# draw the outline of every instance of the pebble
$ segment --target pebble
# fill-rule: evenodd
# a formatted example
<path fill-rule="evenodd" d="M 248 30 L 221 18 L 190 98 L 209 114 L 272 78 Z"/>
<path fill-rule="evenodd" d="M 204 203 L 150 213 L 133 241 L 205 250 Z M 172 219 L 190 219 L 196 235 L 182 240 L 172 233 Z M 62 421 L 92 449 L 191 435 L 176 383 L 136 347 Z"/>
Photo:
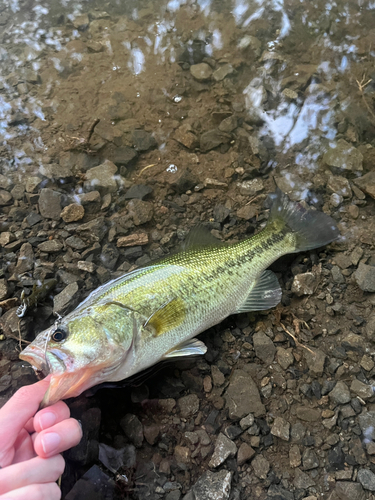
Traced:
<path fill-rule="evenodd" d="M 254 471 L 255 476 L 261 479 L 266 479 L 268 473 L 270 468 L 270 465 L 268 461 L 263 455 L 259 454 L 255 456 L 255 457 L 251 463 L 251 465 Z"/>
<path fill-rule="evenodd" d="M 50 253 L 54 253 L 59 252 L 63 247 L 63 243 L 60 241 L 55 239 L 53 240 L 49 240 L 38 244 L 38 249 L 42 252 Z"/>
<path fill-rule="evenodd" d="M 283 370 L 287 370 L 294 362 L 294 357 L 292 351 L 292 349 L 285 349 L 281 347 L 277 347 L 277 361 L 280 366 Z"/>
<path fill-rule="evenodd" d="M 358 483 L 351 482 L 345 481 L 337 481 L 335 487 L 335 488 L 330 496 L 328 500 L 365 500 L 365 495 L 362 486 Z"/>
<path fill-rule="evenodd" d="M 344 199 L 342 196 L 336 193 L 332 193 L 334 194 L 331 194 L 329 202 L 332 207 L 337 208 L 343 203 Z"/>
<path fill-rule="evenodd" d="M 224 375 L 216 365 L 212 365 L 211 368 L 211 374 L 214 385 L 218 387 L 224 384 L 225 380 L 225 379 Z"/>
<path fill-rule="evenodd" d="M 221 81 L 229 75 L 233 73 L 234 69 L 231 64 L 228 63 L 221 66 L 212 73 L 212 76 L 215 81 Z"/>
<path fill-rule="evenodd" d="M 375 199 L 375 173 L 374 171 L 370 171 L 370 172 L 361 177 L 354 179 L 354 184 L 359 187 L 362 191 L 370 196 Z"/>
<path fill-rule="evenodd" d="M 113 162 L 107 160 L 99 166 L 88 169 L 85 176 L 84 188 L 89 191 L 97 190 L 102 196 L 108 193 L 113 193 L 118 190 L 118 186 L 115 178 L 118 168 Z"/>
<path fill-rule="evenodd" d="M 363 171 L 362 161 L 363 163 L 363 156 L 361 152 L 353 146 L 343 139 L 339 139 L 335 145 L 329 148 L 323 156 L 323 162 L 332 168 L 336 171 L 341 172 L 358 173 Z"/>
<path fill-rule="evenodd" d="M 132 414 L 126 414 L 120 421 L 120 425 L 123 430 L 125 435 L 132 443 L 136 448 L 140 448 L 142 445 L 144 436 L 143 432 L 143 428 L 142 424 L 136 415 Z"/>
<path fill-rule="evenodd" d="M 373 387 L 358 380 L 359 379 L 354 379 L 351 384 L 350 389 L 350 390 L 362 399 L 366 401 L 367 400 L 371 398 L 374 394 Z"/>
<path fill-rule="evenodd" d="M 308 470 L 313 469 L 319 467 L 319 460 L 317 456 L 315 451 L 311 448 L 306 448 L 302 456 L 302 462 L 304 470 Z"/>
<path fill-rule="evenodd" d="M 323 375 L 325 362 L 326 361 L 326 357 L 325 353 L 318 349 L 313 349 L 313 353 L 307 350 L 304 350 L 304 356 L 308 366 L 310 375 L 314 377 L 319 377 Z"/>
<path fill-rule="evenodd" d="M 138 226 L 146 223 L 150 221 L 153 217 L 153 205 L 151 202 L 143 201 L 139 199 L 132 199 L 128 204 L 128 209 L 129 215 L 131 215 L 133 219 L 135 225 Z"/>
<path fill-rule="evenodd" d="M 11 204 L 11 203 L 13 199 L 12 195 L 7 191 L 3 190 L 0 190 L 0 206 L 5 206 Z"/>
<path fill-rule="evenodd" d="M 190 124 L 185 124 L 176 129 L 174 136 L 174 139 L 189 149 L 194 149 L 198 147 L 199 143 L 197 136 L 193 133 L 192 128 Z"/>
<path fill-rule="evenodd" d="M 64 207 L 60 215 L 63 220 L 67 223 L 74 222 L 80 220 L 84 217 L 85 211 L 82 205 L 80 204 L 74 203 Z"/>
<path fill-rule="evenodd" d="M 240 420 L 240 426 L 242 430 L 245 430 L 252 426 L 254 423 L 254 415 L 252 414 L 250 414 Z"/>
<path fill-rule="evenodd" d="M 229 412 L 229 417 L 234 420 L 241 419 L 251 413 L 258 417 L 265 414 L 265 408 L 261 401 L 259 391 L 251 376 L 243 370 L 238 369 L 233 372 L 229 385 L 224 394 L 224 396 Z"/>
<path fill-rule="evenodd" d="M 245 442 L 240 445 L 240 446 L 238 450 L 237 457 L 237 466 L 241 466 L 245 463 L 253 458 L 256 453 L 254 449 L 248 444 Z"/>
<path fill-rule="evenodd" d="M 207 152 L 223 144 L 228 143 L 231 139 L 231 135 L 224 132 L 218 129 L 211 129 L 201 135 L 200 140 L 200 150 L 203 152 Z"/>
<path fill-rule="evenodd" d="M 153 188 L 150 186 L 145 185 L 141 184 L 135 184 L 129 188 L 126 192 L 124 196 L 125 199 L 138 199 L 142 200 L 153 192 Z"/>
<path fill-rule="evenodd" d="M 79 297 L 79 287 L 77 282 L 70 284 L 66 287 L 58 294 L 54 296 L 53 304 L 53 312 L 64 316 L 67 311 L 77 305 Z"/>
<path fill-rule="evenodd" d="M 13 233 L 5 231 L 0 233 L 0 246 L 4 247 L 5 246 L 16 239 Z"/>
<path fill-rule="evenodd" d="M 295 471 L 295 475 L 294 479 L 293 484 L 296 489 L 302 490 L 306 490 L 316 484 L 314 480 L 306 473 L 297 468 Z"/>
<path fill-rule="evenodd" d="M 264 185 L 263 181 L 259 178 L 256 178 L 251 180 L 247 180 L 237 184 L 238 187 L 241 195 L 249 196 L 250 197 L 255 195 L 259 192 L 260 192 L 264 189 Z"/>
<path fill-rule="evenodd" d="M 348 210 L 348 214 L 349 214 L 351 218 L 356 220 L 359 216 L 359 207 L 356 205 L 349 205 Z"/>
<path fill-rule="evenodd" d="M 371 292 L 371 293 L 375 292 L 375 267 L 373 266 L 367 265 L 360 261 L 358 268 L 354 274 L 355 280 L 360 289 L 366 292 Z"/>
<path fill-rule="evenodd" d="M 16 274 L 19 275 L 23 274 L 28 271 L 32 270 L 34 268 L 34 264 L 35 258 L 33 248 L 31 244 L 27 242 L 27 243 L 22 244 L 19 254 L 15 271 Z"/>
<path fill-rule="evenodd" d="M 157 146 L 157 142 L 152 134 L 146 131 L 141 129 L 138 129 L 133 131 L 132 137 L 135 148 L 137 151 L 144 152 Z"/>
<path fill-rule="evenodd" d="M 313 294 L 318 284 L 318 277 L 316 273 L 310 272 L 305 272 L 307 273 L 298 274 L 294 277 L 291 290 L 294 293 L 298 296 L 309 295 Z"/>
<path fill-rule="evenodd" d="M 256 356 L 260 359 L 266 364 L 271 364 L 274 359 L 276 351 L 276 347 L 274 345 L 272 341 L 264 332 L 258 331 L 253 336 L 253 342 Z"/>
<path fill-rule="evenodd" d="M 342 381 L 338 381 L 335 386 L 329 394 L 329 397 L 332 402 L 337 405 L 338 404 L 345 404 L 350 402 L 351 398 L 349 389 L 347 385 Z"/>
<path fill-rule="evenodd" d="M 352 194 L 351 187 L 349 181 L 345 177 L 339 176 L 329 176 L 327 181 L 327 185 L 326 185 L 328 192 L 335 193 L 340 196 L 344 198 L 351 198 Z"/>
<path fill-rule="evenodd" d="M 216 473 L 208 471 L 203 474 L 192 488 L 193 495 L 192 500 L 196 499 L 203 500 L 228 500 L 231 492 L 231 485 L 232 473 L 226 470 L 222 470 Z"/>
<path fill-rule="evenodd" d="M 203 81 L 207 80 L 211 78 L 213 72 L 211 67 L 208 64 L 204 63 L 198 63 L 200 64 L 195 64 L 190 66 L 190 72 L 193 77 L 197 80 L 199 81 Z"/>
<path fill-rule="evenodd" d="M 301 454 L 298 445 L 292 445 L 289 450 L 289 458 L 290 466 L 294 468 L 297 467 L 299 467 L 301 463 Z"/>
<path fill-rule="evenodd" d="M 9 291 L 8 287 L 7 280 L 3 279 L 0 279 L 0 299 L 1 301 L 6 299 L 8 296 Z"/>
<path fill-rule="evenodd" d="M 245 205 L 245 206 L 238 209 L 236 213 L 237 217 L 241 219 L 250 220 L 254 218 L 258 212 L 258 210 L 255 206 L 251 205 Z"/>
<path fill-rule="evenodd" d="M 371 371 L 374 368 L 375 364 L 371 357 L 367 355 L 364 355 L 361 360 L 360 364 L 362 368 L 363 368 L 367 371 Z"/>
<path fill-rule="evenodd" d="M 281 439 L 285 441 L 289 441 L 290 437 L 290 423 L 280 417 L 276 417 L 271 429 L 271 433 L 272 435 Z"/>
<path fill-rule="evenodd" d="M 40 191 L 38 206 L 39 204 L 39 210 L 42 217 L 59 221 L 60 219 L 61 210 L 62 194 L 49 188 L 44 188 Z"/>
<path fill-rule="evenodd" d="M 317 421 L 321 418 L 320 411 L 313 408 L 305 407 L 297 407 L 296 414 L 298 418 L 304 421 L 308 422 L 312 422 Z"/>
<path fill-rule="evenodd" d="M 136 233 L 126 236 L 119 237 L 117 241 L 117 247 L 128 247 L 140 245 L 144 245 L 148 244 L 149 240 L 148 234 L 146 233 Z"/>
<path fill-rule="evenodd" d="M 233 457 L 237 452 L 237 448 L 234 442 L 226 437 L 224 434 L 220 433 L 216 441 L 214 451 L 208 465 L 212 468 L 215 468 L 222 464 L 229 457 Z"/>
<path fill-rule="evenodd" d="M 371 471 L 368 469 L 363 469 L 363 468 L 358 470 L 357 479 L 364 489 L 370 491 L 375 491 L 375 474 Z"/>
<path fill-rule="evenodd" d="M 86 272 L 93 273 L 96 269 L 96 265 L 92 262 L 82 261 L 78 261 L 77 264 L 78 269 L 79 269 Z"/>
<path fill-rule="evenodd" d="M 42 179 L 38 177 L 33 177 L 32 175 L 31 177 L 27 177 L 25 186 L 27 194 L 28 193 L 36 193 L 39 186 L 42 181 Z"/>
<path fill-rule="evenodd" d="M 195 394 L 191 394 L 178 399 L 177 403 L 181 417 L 184 418 L 189 418 L 196 414 L 198 412 L 199 408 L 199 399 L 197 395 Z"/>

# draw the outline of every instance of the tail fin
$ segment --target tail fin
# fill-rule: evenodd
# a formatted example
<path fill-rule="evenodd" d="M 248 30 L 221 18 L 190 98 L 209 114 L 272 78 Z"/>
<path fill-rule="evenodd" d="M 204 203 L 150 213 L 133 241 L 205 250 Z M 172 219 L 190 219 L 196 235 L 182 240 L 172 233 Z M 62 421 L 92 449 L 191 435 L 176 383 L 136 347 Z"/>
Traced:
<path fill-rule="evenodd" d="M 278 187 L 275 193 L 271 195 L 272 203 L 268 224 L 278 221 L 283 222 L 296 236 L 296 248 L 293 253 L 321 247 L 337 239 L 340 234 L 335 221 L 330 217 L 322 212 L 310 210 L 306 210 L 301 204 L 293 202 Z"/>

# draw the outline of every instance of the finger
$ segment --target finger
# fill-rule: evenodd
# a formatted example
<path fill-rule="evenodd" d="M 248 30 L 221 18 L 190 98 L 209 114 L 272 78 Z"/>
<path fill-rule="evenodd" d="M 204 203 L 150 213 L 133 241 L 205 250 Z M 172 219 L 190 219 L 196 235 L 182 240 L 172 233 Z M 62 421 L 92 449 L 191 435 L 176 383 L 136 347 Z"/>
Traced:
<path fill-rule="evenodd" d="M 70 411 L 67 405 L 62 401 L 59 402 L 36 413 L 34 420 L 34 428 L 36 432 L 40 432 L 45 429 L 49 428 L 58 423 L 69 418 L 70 416 Z"/>
<path fill-rule="evenodd" d="M 45 459 L 38 457 L 33 458 L 25 462 L 18 464 L 11 465 L 0 470 L 0 494 L 4 495 L 4 494 L 16 489 L 18 489 L 28 485 L 53 482 L 57 480 L 63 472 L 65 467 L 65 461 L 61 455 L 57 455 L 47 459 Z"/>
<path fill-rule="evenodd" d="M 24 428 L 25 428 L 27 432 L 31 434 L 31 433 L 35 432 L 34 424 L 33 422 L 34 418 L 32 416 L 25 425 Z"/>
<path fill-rule="evenodd" d="M 0 496 L 0 500 L 61 500 L 61 493 L 60 489 L 54 481 L 50 483 L 42 484 L 35 484 L 17 489 Z"/>
<path fill-rule="evenodd" d="M 2 445 L 0 453 L 0 466 L 4 467 L 9 464 L 9 451 L 21 430 L 28 422 L 30 418 L 36 413 L 46 391 L 49 385 L 49 377 L 45 379 L 29 386 L 21 387 L 12 397 L 0 410 L 0 419 L 1 423 L 0 430 L 0 442 Z"/>
<path fill-rule="evenodd" d="M 14 444 L 15 453 L 12 460 L 12 464 L 18 463 L 35 457 L 35 453 L 32 439 L 28 432 L 23 428 L 19 434 L 19 435 Z"/>
<path fill-rule="evenodd" d="M 82 437 L 82 429 L 78 421 L 72 418 L 69 418 L 44 431 L 40 432 L 36 437 L 34 443 L 34 448 L 37 455 L 43 458 L 47 458 L 58 453 L 60 453 L 78 444 Z"/>

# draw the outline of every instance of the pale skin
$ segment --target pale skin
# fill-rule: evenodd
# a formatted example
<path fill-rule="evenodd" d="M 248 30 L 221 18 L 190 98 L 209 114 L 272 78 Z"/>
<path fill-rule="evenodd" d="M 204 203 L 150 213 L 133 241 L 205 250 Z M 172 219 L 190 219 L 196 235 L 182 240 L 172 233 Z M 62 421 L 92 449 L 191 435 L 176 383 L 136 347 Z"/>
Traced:
<path fill-rule="evenodd" d="M 78 444 L 82 437 L 82 430 L 78 421 L 70 417 L 69 407 L 61 401 L 51 406 L 38 411 L 39 406 L 49 385 L 49 376 L 45 379 L 32 385 L 22 387 L 14 395 L 0 410 L 0 500 L 60 500 L 61 492 L 56 482 L 65 469 L 65 461 L 60 453 Z"/>

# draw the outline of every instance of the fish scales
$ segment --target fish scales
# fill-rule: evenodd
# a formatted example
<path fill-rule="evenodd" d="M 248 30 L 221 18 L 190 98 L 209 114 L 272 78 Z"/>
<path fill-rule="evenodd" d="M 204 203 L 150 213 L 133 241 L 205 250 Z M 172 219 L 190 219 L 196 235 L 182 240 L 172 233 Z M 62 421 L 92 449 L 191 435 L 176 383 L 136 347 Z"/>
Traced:
<path fill-rule="evenodd" d="M 234 244 L 212 243 L 212 236 L 197 232 L 195 243 L 189 236 L 184 250 L 143 268 L 131 272 L 97 289 L 72 312 L 42 333 L 21 354 L 21 358 L 31 363 L 36 369 L 52 373 L 50 386 L 42 404 L 47 406 L 61 399 L 78 395 L 84 390 L 101 382 L 122 380 L 164 359 L 206 353 L 206 346 L 194 336 L 218 323 L 231 314 L 268 309 L 277 305 L 281 298 L 281 290 L 277 278 L 267 267 L 282 255 L 319 247 L 336 239 L 339 233 L 334 221 L 323 213 L 305 209 L 300 205 L 292 202 L 279 189 L 274 198 L 266 228 L 250 238 Z"/>

